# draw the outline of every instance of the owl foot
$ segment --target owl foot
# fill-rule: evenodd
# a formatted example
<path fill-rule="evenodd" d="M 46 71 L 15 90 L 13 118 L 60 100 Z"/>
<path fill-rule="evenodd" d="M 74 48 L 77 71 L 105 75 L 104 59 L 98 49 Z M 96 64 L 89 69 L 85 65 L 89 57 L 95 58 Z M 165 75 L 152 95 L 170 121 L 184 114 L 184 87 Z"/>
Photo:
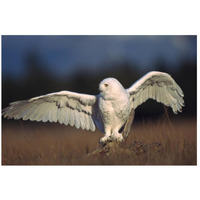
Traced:
<path fill-rule="evenodd" d="M 112 139 L 113 140 L 118 142 L 122 142 L 124 138 L 123 138 L 122 134 L 121 134 L 117 132 L 113 133 L 111 137 Z"/>
<path fill-rule="evenodd" d="M 101 138 L 99 142 L 102 144 L 107 144 L 105 143 L 109 142 L 113 141 L 110 135 L 108 136 L 105 135 L 105 136 Z"/>
<path fill-rule="evenodd" d="M 102 144 L 106 144 L 108 142 L 116 141 L 121 143 L 122 142 L 124 138 L 123 138 L 122 134 L 121 134 L 117 132 L 113 132 L 112 135 L 106 135 L 100 139 L 100 143 Z"/>

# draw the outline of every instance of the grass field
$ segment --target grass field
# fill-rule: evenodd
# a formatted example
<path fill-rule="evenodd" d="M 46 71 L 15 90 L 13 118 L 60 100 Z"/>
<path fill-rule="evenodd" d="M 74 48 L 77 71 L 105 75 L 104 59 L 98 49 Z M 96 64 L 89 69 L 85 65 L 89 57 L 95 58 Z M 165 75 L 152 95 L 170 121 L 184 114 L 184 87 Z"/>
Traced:
<path fill-rule="evenodd" d="M 141 153 L 134 152 L 130 154 L 121 154 L 117 152 L 110 157 L 101 156 L 93 157 L 89 157 L 86 155 L 99 147 L 99 138 L 104 135 L 98 131 L 95 132 L 79 130 L 73 127 L 67 127 L 63 125 L 47 123 L 27 122 L 18 121 L 14 123 L 8 120 L 4 120 L 2 124 L 2 165 L 103 165 L 111 165 L 115 164 L 120 165 L 197 165 L 197 138 L 196 119 L 173 120 L 171 124 L 165 119 L 161 119 L 159 120 L 138 122 L 134 122 L 127 142 L 127 146 L 131 146 L 134 142 L 140 142 L 143 146 L 147 146 L 153 143 L 158 143 L 161 148 L 159 151 L 152 151 L 148 150 Z"/>

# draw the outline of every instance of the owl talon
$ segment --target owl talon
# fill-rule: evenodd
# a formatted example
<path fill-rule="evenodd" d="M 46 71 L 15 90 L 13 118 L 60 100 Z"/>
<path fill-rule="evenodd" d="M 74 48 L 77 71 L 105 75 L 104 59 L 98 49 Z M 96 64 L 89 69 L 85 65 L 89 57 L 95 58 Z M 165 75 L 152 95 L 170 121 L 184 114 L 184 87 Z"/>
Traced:
<path fill-rule="evenodd" d="M 111 142 L 112 140 L 113 139 L 109 136 L 105 136 L 101 138 L 100 141 L 101 144 L 106 144 L 107 142 Z"/>

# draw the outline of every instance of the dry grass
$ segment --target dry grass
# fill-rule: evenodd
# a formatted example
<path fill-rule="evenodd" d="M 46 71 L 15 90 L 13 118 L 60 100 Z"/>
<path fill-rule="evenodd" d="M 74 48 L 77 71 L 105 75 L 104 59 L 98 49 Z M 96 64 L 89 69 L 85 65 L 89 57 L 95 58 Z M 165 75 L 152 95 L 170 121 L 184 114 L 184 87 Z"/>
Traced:
<path fill-rule="evenodd" d="M 82 165 L 94 164 L 100 165 L 102 164 L 111 165 L 115 164 L 120 165 L 172 165 L 196 165 L 197 161 L 196 124 L 196 119 L 191 119 L 178 121 L 174 121 L 171 125 L 164 119 L 160 120 L 140 123 L 134 122 L 130 135 L 127 141 L 127 145 L 129 146 L 136 141 L 141 141 L 145 146 L 155 142 L 162 145 L 162 151 L 149 151 L 139 154 L 135 153 L 131 154 L 123 154 L 117 153 L 108 158 L 103 156 L 95 157 L 88 157 L 87 153 L 96 149 L 100 145 L 98 144 L 99 138 L 104 135 L 98 131 L 94 132 L 78 130 L 72 127 L 68 127 L 57 124 L 43 123 L 29 123 L 20 121 L 13 123 L 7 120 L 2 122 L 2 164 L 6 165 Z"/>

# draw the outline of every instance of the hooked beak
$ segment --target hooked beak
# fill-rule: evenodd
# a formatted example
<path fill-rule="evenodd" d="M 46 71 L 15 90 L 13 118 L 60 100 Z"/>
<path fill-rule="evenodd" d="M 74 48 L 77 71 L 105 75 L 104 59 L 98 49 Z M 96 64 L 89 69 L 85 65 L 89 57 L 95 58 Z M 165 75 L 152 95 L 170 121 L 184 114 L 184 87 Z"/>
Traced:
<path fill-rule="evenodd" d="M 103 90 L 103 86 L 101 85 L 103 84 L 99 85 L 99 91 L 102 92 Z"/>

